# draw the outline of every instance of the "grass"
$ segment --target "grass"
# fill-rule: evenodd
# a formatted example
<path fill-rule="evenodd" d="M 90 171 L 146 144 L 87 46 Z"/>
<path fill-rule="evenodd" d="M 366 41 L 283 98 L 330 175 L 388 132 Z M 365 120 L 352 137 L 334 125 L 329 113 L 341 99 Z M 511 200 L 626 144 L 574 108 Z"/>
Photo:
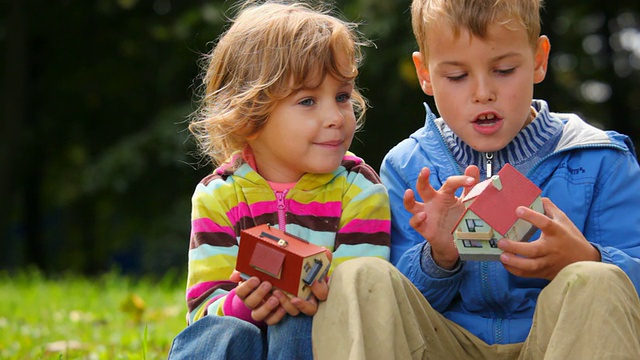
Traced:
<path fill-rule="evenodd" d="M 36 271 L 26 271 L 16 275 L 0 274 L 0 359 L 88 359 L 93 360 L 110 359 L 166 359 L 172 340 L 185 326 L 184 279 L 171 273 L 159 280 L 129 278 L 113 272 L 94 279 L 71 275 L 60 276 L 54 279 L 48 278 Z"/>

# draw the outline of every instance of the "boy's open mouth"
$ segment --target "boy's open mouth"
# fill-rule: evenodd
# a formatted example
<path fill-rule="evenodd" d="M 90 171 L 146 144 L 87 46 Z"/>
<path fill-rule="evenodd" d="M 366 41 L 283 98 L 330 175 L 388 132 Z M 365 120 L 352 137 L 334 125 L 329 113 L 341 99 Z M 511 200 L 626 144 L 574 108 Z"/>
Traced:
<path fill-rule="evenodd" d="M 477 117 L 475 121 L 474 122 L 479 125 L 484 126 L 488 125 L 492 125 L 499 121 L 500 119 L 499 117 L 492 113 L 487 113 L 489 114 L 483 114 Z"/>

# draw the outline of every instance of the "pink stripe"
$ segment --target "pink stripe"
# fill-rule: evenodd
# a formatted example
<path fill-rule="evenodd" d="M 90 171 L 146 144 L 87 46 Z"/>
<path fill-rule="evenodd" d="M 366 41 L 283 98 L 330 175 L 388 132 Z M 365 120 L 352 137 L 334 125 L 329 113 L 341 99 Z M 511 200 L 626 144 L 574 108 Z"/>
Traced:
<path fill-rule="evenodd" d="M 243 217 L 250 217 L 254 218 L 267 213 L 271 213 L 275 211 L 276 207 L 275 200 L 271 201 L 263 201 L 252 204 L 250 207 L 244 202 L 239 203 L 239 204 L 231 209 L 227 214 L 227 216 L 232 223 L 236 223 Z"/>
<path fill-rule="evenodd" d="M 342 204 L 341 201 L 328 202 L 324 203 L 317 202 L 313 202 L 306 204 L 297 202 L 293 200 L 289 202 L 288 206 L 291 212 L 300 215 L 309 215 L 325 217 L 338 217 L 340 216 Z"/>
<path fill-rule="evenodd" d="M 293 213 L 301 215 L 308 215 L 328 217 L 335 217 L 340 215 L 342 205 L 341 201 L 328 202 L 324 203 L 318 202 L 302 203 L 292 200 L 288 200 L 288 209 Z M 275 201 L 263 201 L 252 204 L 249 208 L 246 203 L 240 203 L 229 211 L 227 215 L 231 223 L 236 223 L 243 217 L 250 217 L 255 218 L 265 214 L 272 213 L 277 210 Z"/>
<path fill-rule="evenodd" d="M 362 159 L 356 156 L 349 155 L 345 155 L 343 158 L 345 160 L 353 161 L 357 164 L 358 164 L 362 163 Z"/>
<path fill-rule="evenodd" d="M 187 288 L 186 297 L 188 299 L 197 298 L 207 291 L 217 286 L 225 284 L 232 283 L 229 281 L 212 281 L 206 282 L 199 283 L 195 285 L 188 289 Z"/>
<path fill-rule="evenodd" d="M 235 236 L 235 234 L 232 227 L 224 226 L 219 225 L 221 224 L 215 223 L 211 218 L 200 218 L 192 220 L 192 232 L 221 232 L 226 233 L 232 236 Z"/>
<path fill-rule="evenodd" d="M 339 233 L 364 233 L 369 234 L 381 232 L 390 233 L 390 220 L 376 220 L 372 219 L 368 220 L 355 219 L 350 222 L 340 229 Z"/>

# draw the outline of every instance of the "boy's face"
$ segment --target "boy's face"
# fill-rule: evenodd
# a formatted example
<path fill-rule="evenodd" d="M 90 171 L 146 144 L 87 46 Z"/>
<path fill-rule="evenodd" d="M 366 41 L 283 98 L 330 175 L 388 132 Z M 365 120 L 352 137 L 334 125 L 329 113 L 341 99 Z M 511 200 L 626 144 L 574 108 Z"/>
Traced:
<path fill-rule="evenodd" d="M 350 146 L 356 127 L 356 121 L 351 98 L 353 87 L 351 82 L 343 83 L 328 74 L 317 88 L 309 89 L 304 88 L 277 102 L 266 123 L 260 131 L 247 139 L 254 153 L 259 173 L 267 180 L 284 183 L 297 182 L 304 173 L 329 173 L 337 169 Z"/>
<path fill-rule="evenodd" d="M 461 29 L 459 38 L 455 38 L 449 26 L 439 24 L 433 27 L 429 34 L 428 57 L 426 63 L 419 52 L 414 53 L 413 57 L 421 87 L 426 94 L 433 96 L 439 113 L 449 127 L 465 142 L 477 151 L 490 152 L 502 149 L 515 137 L 520 130 L 532 121 L 530 105 L 533 97 L 533 85 L 542 81 L 545 77 L 550 46 L 546 36 L 541 36 L 534 50 L 529 42 L 525 30 L 521 25 L 514 29 L 512 20 L 509 27 L 496 24 L 489 26 L 486 39 L 472 37 L 467 29 Z"/>

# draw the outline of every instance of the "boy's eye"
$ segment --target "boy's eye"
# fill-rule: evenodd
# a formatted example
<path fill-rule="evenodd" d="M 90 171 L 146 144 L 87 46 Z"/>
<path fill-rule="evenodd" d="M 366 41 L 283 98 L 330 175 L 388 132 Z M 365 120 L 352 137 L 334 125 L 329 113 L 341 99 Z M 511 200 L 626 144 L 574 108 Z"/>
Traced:
<path fill-rule="evenodd" d="M 462 73 L 464 74 L 457 75 L 453 76 L 455 75 L 446 76 L 446 78 L 450 81 L 455 82 L 463 80 L 467 75 L 466 73 Z"/>
<path fill-rule="evenodd" d="M 510 68 L 506 69 L 497 69 L 496 72 L 501 75 L 507 75 L 513 73 L 515 70 L 515 68 Z"/>

